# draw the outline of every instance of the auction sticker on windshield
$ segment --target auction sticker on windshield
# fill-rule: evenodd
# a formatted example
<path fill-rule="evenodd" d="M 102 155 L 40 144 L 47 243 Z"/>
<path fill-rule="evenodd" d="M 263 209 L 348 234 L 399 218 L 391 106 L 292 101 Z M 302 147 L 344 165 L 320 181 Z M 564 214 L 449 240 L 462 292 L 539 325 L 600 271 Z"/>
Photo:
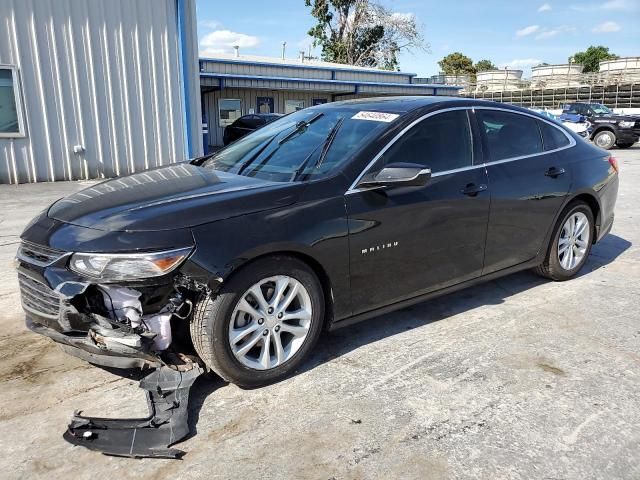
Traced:
<path fill-rule="evenodd" d="M 352 119 L 361 120 L 368 120 L 373 121 L 384 122 L 388 123 L 394 120 L 399 117 L 399 115 L 390 113 L 379 112 L 365 111 L 360 111 L 352 117 Z"/>

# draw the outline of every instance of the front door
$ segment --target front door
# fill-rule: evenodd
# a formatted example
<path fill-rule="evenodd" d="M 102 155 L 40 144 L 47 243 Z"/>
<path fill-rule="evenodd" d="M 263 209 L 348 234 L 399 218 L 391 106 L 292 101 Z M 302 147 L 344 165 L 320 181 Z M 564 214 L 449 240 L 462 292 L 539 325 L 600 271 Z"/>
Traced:
<path fill-rule="evenodd" d="M 350 267 L 353 313 L 357 314 L 477 277 L 482 270 L 489 206 L 488 182 L 479 152 L 475 147 L 469 116 L 466 110 L 458 109 L 429 116 L 415 125 L 385 151 L 371 171 L 378 171 L 386 164 L 400 162 L 419 164 L 432 170 L 432 178 L 426 186 L 362 190 L 355 188 L 345 196 L 349 219 L 350 247 Z"/>

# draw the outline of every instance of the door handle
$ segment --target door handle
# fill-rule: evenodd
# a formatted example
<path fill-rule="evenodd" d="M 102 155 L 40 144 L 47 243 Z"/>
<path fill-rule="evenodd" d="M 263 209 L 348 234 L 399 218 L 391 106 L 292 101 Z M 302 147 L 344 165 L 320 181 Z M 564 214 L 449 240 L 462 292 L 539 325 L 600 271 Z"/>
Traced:
<path fill-rule="evenodd" d="M 549 177 L 556 178 L 561 175 L 567 172 L 564 168 L 562 168 L 550 167 L 545 173 L 545 175 Z"/>
<path fill-rule="evenodd" d="M 478 185 L 471 183 L 465 186 L 461 191 L 463 194 L 474 197 L 479 193 L 486 190 L 488 188 L 486 184 L 482 184 Z"/>

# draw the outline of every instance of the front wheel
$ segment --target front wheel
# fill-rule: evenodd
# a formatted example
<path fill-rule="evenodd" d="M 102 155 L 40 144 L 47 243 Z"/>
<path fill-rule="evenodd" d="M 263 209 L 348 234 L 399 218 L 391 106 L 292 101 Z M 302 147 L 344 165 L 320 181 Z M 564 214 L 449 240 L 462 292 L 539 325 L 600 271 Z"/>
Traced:
<path fill-rule="evenodd" d="M 223 379 L 243 387 L 255 387 L 265 385 L 284 378 L 297 368 L 314 346 L 322 330 L 324 314 L 324 298 L 321 285 L 315 273 L 303 262 L 293 257 L 275 256 L 258 260 L 235 274 L 214 299 L 208 298 L 198 304 L 191 323 L 191 334 L 195 349 L 206 364 Z"/>
<path fill-rule="evenodd" d="M 585 264 L 593 243 L 594 225 L 594 219 L 590 207 L 582 201 L 577 201 L 570 204 L 560 217 L 555 227 L 551 243 L 544 261 L 536 270 L 538 274 L 556 281 L 563 281 L 574 277 Z"/>
<path fill-rule="evenodd" d="M 612 148 L 615 145 L 616 139 L 614 132 L 608 130 L 604 130 L 599 132 L 594 136 L 593 141 L 598 147 L 608 150 Z"/>

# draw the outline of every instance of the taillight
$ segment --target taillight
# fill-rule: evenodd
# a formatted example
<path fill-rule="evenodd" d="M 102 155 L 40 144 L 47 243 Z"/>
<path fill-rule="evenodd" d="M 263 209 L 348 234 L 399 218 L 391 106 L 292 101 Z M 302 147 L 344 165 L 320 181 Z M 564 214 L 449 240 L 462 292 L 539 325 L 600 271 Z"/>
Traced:
<path fill-rule="evenodd" d="M 616 158 L 612 156 L 608 156 L 608 161 L 611 166 L 615 171 L 616 173 L 620 173 L 619 172 L 618 162 Z"/>

